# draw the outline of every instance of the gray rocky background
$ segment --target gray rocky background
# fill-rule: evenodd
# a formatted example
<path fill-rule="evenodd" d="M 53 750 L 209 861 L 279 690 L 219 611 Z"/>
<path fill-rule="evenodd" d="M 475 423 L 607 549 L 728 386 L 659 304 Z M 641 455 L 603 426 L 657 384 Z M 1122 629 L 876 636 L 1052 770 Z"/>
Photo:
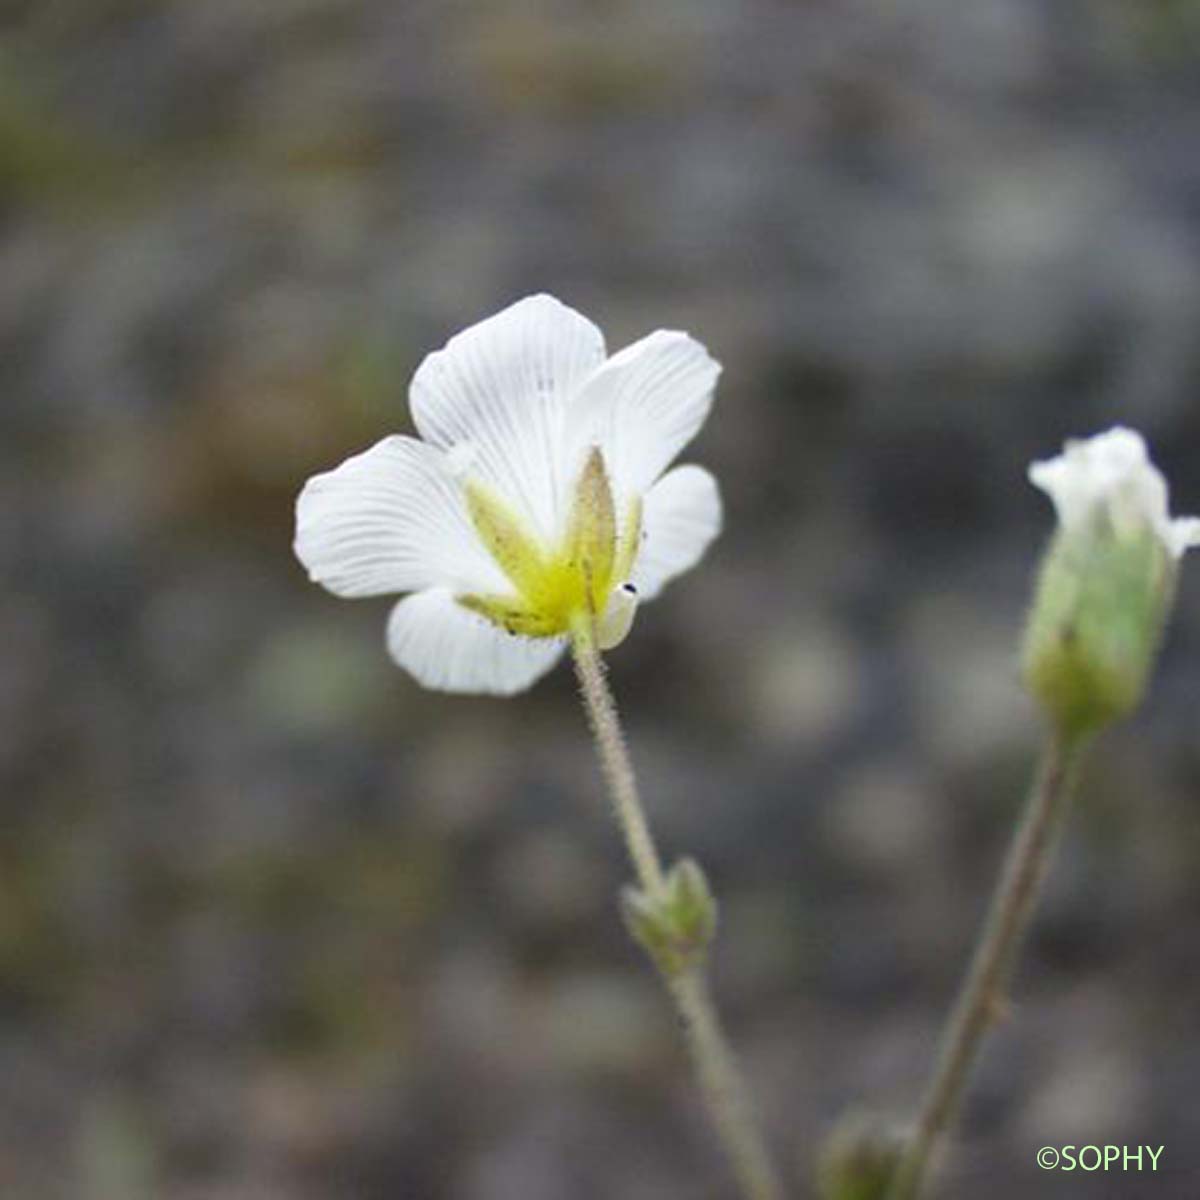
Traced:
<path fill-rule="evenodd" d="M 308 584 L 290 552 L 293 498 L 305 477 L 408 422 L 404 387 L 419 358 L 456 330 L 529 291 L 548 289 L 595 318 L 616 347 L 658 326 L 690 329 L 725 363 L 718 406 L 691 454 L 721 477 L 729 522 L 707 563 L 646 610 L 611 665 L 664 847 L 702 859 L 725 902 L 715 979 L 772 1135 L 803 1196 L 820 1138 L 851 1105 L 904 1115 L 916 1097 L 1030 768 L 1038 730 L 1017 678 L 1014 649 L 1050 506 L 1023 481 L 1028 460 L 1120 420 L 1145 429 L 1183 512 L 1200 510 L 1200 8 L 1190 0 L 490 0 L 7 0 L 0 23 L 0 1195 L 28 1200 L 728 1200 L 733 1195 L 695 1099 L 665 1004 L 619 927 L 613 891 L 626 876 L 566 669 L 512 702 L 423 694 L 382 655 L 385 602 L 340 603 Z M 1013 1017 L 992 1041 L 943 1176 L 943 1197 L 1196 1197 L 1200 1175 L 1200 569 L 1191 564 L 1149 705 L 1100 746 L 1018 980 Z M 1065 1176 L 1036 1168 L 1036 1149 L 1066 1143 L 1164 1144 L 1159 1174 Z"/>

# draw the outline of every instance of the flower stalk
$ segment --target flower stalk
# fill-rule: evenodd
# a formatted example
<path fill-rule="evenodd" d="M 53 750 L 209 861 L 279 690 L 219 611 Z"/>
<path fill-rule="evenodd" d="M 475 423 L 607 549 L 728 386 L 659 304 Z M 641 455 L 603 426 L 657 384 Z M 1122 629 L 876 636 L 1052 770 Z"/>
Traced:
<path fill-rule="evenodd" d="M 919 1196 L 934 1146 L 956 1114 L 985 1035 L 1004 1010 L 1004 993 L 1068 812 L 1087 739 L 1059 732 L 1048 734 L 1046 747 L 1001 873 L 973 958 L 946 1026 L 939 1054 L 912 1136 L 904 1152 L 887 1195 L 888 1200 L 914 1200 Z"/>
<path fill-rule="evenodd" d="M 572 641 L 573 659 L 589 723 L 595 742 L 605 782 L 626 847 L 643 892 L 654 896 L 663 890 L 665 877 L 659 854 L 642 805 L 633 768 L 624 739 L 614 698 L 607 684 L 604 669 L 592 627 L 592 621 L 577 624 Z"/>
<path fill-rule="evenodd" d="M 576 672 L 604 778 L 640 886 L 624 896 L 627 922 L 656 965 L 679 1016 L 688 1047 L 711 1118 L 746 1200 L 782 1200 L 783 1190 L 752 1111 L 744 1081 L 714 1005 L 704 973 L 704 953 L 715 922 L 715 909 L 699 869 L 688 860 L 665 872 L 647 820 L 598 645 L 594 615 L 575 623 L 571 642 Z"/>

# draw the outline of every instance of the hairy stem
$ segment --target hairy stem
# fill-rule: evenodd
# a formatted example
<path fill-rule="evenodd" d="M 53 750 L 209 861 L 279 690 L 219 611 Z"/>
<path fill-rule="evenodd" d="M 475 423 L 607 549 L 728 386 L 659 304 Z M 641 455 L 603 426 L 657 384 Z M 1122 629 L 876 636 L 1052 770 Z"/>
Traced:
<path fill-rule="evenodd" d="M 710 1114 L 745 1196 L 754 1200 L 781 1200 L 782 1188 L 755 1120 L 743 1079 L 723 1029 L 701 967 L 691 967 L 676 975 L 664 977 L 679 1014 L 692 1058 Z"/>
<path fill-rule="evenodd" d="M 591 630 L 575 633 L 572 645 L 576 672 L 589 722 L 594 738 L 604 778 L 628 852 L 643 890 L 652 895 L 661 891 L 664 883 L 664 872 L 639 794 L 636 778 L 624 739 L 615 701 L 607 683 L 604 666 Z"/>
<path fill-rule="evenodd" d="M 737 1063 L 721 1025 L 700 966 L 693 963 L 676 972 L 661 972 L 682 1024 L 691 1058 L 712 1120 L 746 1200 L 781 1200 L 783 1192 L 753 1114 Z M 577 677 L 613 807 L 643 892 L 652 897 L 662 894 L 666 877 L 640 799 L 636 780 L 592 627 L 582 625 L 573 633 L 572 646 Z"/>
<path fill-rule="evenodd" d="M 1009 851 L 969 968 L 945 1028 L 935 1068 L 919 1112 L 914 1134 L 901 1160 L 887 1200 L 912 1200 L 919 1195 L 935 1142 L 955 1116 L 985 1035 L 1003 1009 L 1005 989 L 1018 951 L 1033 914 L 1036 899 L 1052 858 L 1071 800 L 1084 746 L 1083 740 L 1054 733 L 1049 738 Z"/>

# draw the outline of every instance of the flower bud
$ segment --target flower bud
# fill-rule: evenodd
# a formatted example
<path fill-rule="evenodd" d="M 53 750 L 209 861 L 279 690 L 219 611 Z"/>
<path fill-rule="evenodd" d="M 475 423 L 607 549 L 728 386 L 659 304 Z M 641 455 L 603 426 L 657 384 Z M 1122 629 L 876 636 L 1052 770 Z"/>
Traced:
<path fill-rule="evenodd" d="M 905 1139 L 897 1127 L 886 1123 L 874 1116 L 856 1112 L 848 1115 L 835 1126 L 822 1147 L 818 1163 L 818 1191 L 823 1200 L 885 1200 L 905 1146 Z"/>
<path fill-rule="evenodd" d="M 622 914 L 631 935 L 645 948 L 661 971 L 668 975 L 676 975 L 703 961 L 716 930 L 717 905 L 701 868 L 690 858 L 676 864 L 666 875 L 662 889 L 653 895 L 634 887 L 626 887 L 621 894 Z"/>
<path fill-rule="evenodd" d="M 1118 428 L 1083 442 L 1069 442 L 1062 457 L 1031 465 L 1030 480 L 1051 496 L 1060 525 L 1044 557 L 1025 635 L 1023 672 L 1026 684 L 1061 732 L 1070 737 L 1093 732 L 1133 711 L 1142 697 L 1172 603 L 1178 560 L 1186 548 L 1200 541 L 1200 521 L 1168 517 L 1166 481 L 1149 460 L 1140 435 Z"/>

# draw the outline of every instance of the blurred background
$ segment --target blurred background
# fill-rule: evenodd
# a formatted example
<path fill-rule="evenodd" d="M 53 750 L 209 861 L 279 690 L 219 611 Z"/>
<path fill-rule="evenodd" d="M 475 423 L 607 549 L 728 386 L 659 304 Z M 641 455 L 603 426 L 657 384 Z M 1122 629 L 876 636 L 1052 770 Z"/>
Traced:
<path fill-rule="evenodd" d="M 598 321 L 614 349 L 659 326 L 689 329 L 725 364 L 716 411 L 690 452 L 721 478 L 728 526 L 706 563 L 645 611 L 611 669 L 665 851 L 699 857 L 724 900 L 715 982 L 773 1138 L 803 1197 L 819 1141 L 848 1106 L 911 1112 L 1029 774 L 1038 730 L 1016 674 L 1015 643 L 1051 508 L 1023 479 L 1027 461 L 1120 420 L 1145 430 L 1181 512 L 1200 512 L 1200 9 L 1190 0 L 655 0 L 390 0 L 7 0 L 0 54 L 0 1191 L 16 1200 L 728 1200 L 733 1194 L 696 1099 L 666 1004 L 618 921 L 613 892 L 628 876 L 566 668 L 513 701 L 437 697 L 419 690 L 382 652 L 386 601 L 339 602 L 308 583 L 291 553 L 292 503 L 305 478 L 408 423 L 406 384 L 419 359 L 454 332 L 530 291 L 549 290 Z M 1194 1198 L 1200 1174 L 1200 717 L 1200 569 L 1191 564 L 1149 704 L 1100 745 L 1019 976 L 1014 1018 L 992 1039 L 943 1178 L 945 1196 Z M 1066 1176 L 1036 1168 L 1036 1149 L 1066 1143 L 1163 1144 L 1159 1174 Z"/>

